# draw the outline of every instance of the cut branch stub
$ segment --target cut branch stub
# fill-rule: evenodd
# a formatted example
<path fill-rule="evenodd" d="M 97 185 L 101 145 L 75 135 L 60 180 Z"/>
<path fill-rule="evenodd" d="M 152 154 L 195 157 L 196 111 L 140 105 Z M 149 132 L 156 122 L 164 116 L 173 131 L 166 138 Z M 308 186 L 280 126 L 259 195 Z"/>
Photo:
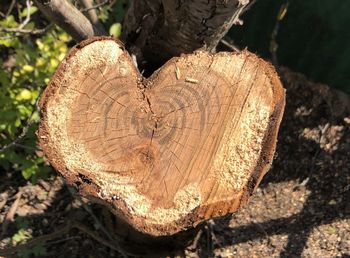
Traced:
<path fill-rule="evenodd" d="M 106 205 L 119 217 L 131 224 L 136 230 L 156 236 L 169 235 L 193 226 L 206 219 L 234 212 L 246 202 L 269 167 L 274 153 L 277 133 L 284 107 L 284 90 L 272 66 L 249 52 L 212 54 L 200 52 L 171 59 L 149 78 L 143 78 L 133 64 L 132 60 L 119 41 L 103 37 L 84 41 L 72 50 L 60 65 L 48 86 L 41 100 L 42 118 L 38 134 L 40 144 L 50 162 L 69 183 L 75 185 L 81 194 Z"/>

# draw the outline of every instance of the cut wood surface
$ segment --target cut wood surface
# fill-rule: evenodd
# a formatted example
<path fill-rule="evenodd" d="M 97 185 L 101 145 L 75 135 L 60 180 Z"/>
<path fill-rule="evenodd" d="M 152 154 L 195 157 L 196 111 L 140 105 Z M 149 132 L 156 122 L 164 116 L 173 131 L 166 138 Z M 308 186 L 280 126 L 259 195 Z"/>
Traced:
<path fill-rule="evenodd" d="M 71 184 L 76 186 L 81 194 L 108 206 L 114 213 L 139 231 L 156 236 L 173 234 L 196 225 L 206 219 L 234 212 L 246 202 L 270 166 L 274 153 L 277 133 L 284 107 L 284 90 L 276 73 L 271 65 L 249 52 L 210 54 L 204 51 L 173 58 L 148 78 L 143 78 L 120 42 L 106 37 L 100 37 L 85 41 L 73 48 L 57 69 L 41 99 L 42 118 L 38 133 L 39 142 L 51 164 Z"/>

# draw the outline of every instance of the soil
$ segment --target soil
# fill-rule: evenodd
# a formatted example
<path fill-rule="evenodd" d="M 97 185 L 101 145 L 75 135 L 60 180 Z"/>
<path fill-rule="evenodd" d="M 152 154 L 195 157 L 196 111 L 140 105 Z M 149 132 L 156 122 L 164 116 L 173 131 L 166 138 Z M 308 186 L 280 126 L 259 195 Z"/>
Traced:
<path fill-rule="evenodd" d="M 324 85 L 309 82 L 304 76 L 282 68 L 280 73 L 284 86 L 287 90 L 287 104 L 283 121 L 280 130 L 278 145 L 273 165 L 247 206 L 231 216 L 210 221 L 200 226 L 195 242 L 179 252 L 176 256 L 195 257 L 350 257 L 350 102 L 348 96 Z M 35 185 L 30 184 L 19 175 L 9 172 L 1 172 L 0 199 L 0 257 L 18 257 L 29 252 L 37 252 L 39 257 L 120 257 L 117 244 L 111 244 L 113 239 L 107 221 L 107 210 L 96 204 L 91 204 L 75 195 L 74 189 L 70 188 L 57 175 L 45 180 L 41 180 Z M 32 238 L 13 247 L 13 235 L 21 228 L 26 228 Z M 171 258 L 176 255 L 168 254 Z"/>

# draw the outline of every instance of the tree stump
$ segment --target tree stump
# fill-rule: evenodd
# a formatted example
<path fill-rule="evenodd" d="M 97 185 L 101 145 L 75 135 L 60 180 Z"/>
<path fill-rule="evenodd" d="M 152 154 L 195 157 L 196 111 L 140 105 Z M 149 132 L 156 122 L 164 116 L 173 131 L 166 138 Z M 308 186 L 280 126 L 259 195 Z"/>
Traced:
<path fill-rule="evenodd" d="M 73 48 L 59 66 L 44 93 L 40 102 L 42 117 L 38 133 L 39 143 L 51 164 L 70 184 L 75 186 L 81 194 L 110 208 L 116 216 L 125 221 L 138 231 L 154 236 L 167 236 L 195 226 L 204 220 L 234 212 L 245 204 L 270 166 L 274 153 L 277 134 L 285 103 L 284 90 L 273 66 L 248 52 L 211 54 L 200 51 L 171 59 L 148 78 L 144 78 L 133 64 L 132 60 L 119 41 L 105 37 L 98 37 L 83 42 Z"/>

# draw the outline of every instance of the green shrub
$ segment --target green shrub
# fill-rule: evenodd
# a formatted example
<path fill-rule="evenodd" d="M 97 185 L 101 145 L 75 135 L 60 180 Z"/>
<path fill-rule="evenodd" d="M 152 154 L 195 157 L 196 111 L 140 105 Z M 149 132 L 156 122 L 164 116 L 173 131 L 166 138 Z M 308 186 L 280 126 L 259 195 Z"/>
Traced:
<path fill-rule="evenodd" d="M 38 157 L 35 132 L 37 128 L 38 116 L 38 111 L 36 107 L 36 102 L 41 91 L 46 84 L 60 62 L 64 57 L 68 50 L 67 43 L 71 40 L 67 34 L 57 27 L 53 27 L 48 32 L 41 36 L 37 37 L 26 35 L 17 36 L 12 33 L 0 33 L 0 65 L 2 68 L 0 71 L 0 149 L 10 143 L 16 140 L 22 132 L 23 128 L 29 123 L 28 131 L 21 141 L 4 151 L 0 151 L 0 170 L 20 171 L 25 178 L 34 181 L 39 177 L 48 173 L 50 168 L 44 165 L 44 158 Z M 15 28 L 19 26 L 12 14 L 4 20 L 0 21 L 0 27 Z M 34 23 L 30 22 L 23 28 L 28 29 L 34 29 Z M 35 8 L 31 8 L 31 13 L 33 14 L 38 10 Z M 19 15 L 26 15 L 24 12 Z"/>

